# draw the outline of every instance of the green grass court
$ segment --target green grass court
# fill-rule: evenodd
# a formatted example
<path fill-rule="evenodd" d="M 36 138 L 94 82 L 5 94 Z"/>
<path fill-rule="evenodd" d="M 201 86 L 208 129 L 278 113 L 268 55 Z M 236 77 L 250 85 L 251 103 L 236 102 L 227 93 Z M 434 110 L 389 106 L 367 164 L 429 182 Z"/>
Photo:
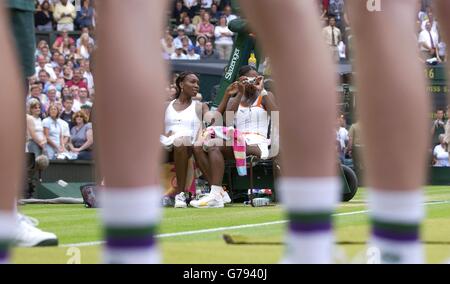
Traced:
<path fill-rule="evenodd" d="M 164 219 L 160 228 L 159 237 L 162 248 L 164 263 L 201 264 L 220 264 L 224 263 L 249 264 L 264 264 L 277 263 L 284 249 L 283 245 L 227 245 L 221 237 L 226 233 L 251 242 L 282 242 L 285 225 L 283 212 L 280 206 L 253 208 L 240 204 L 236 204 L 223 209 L 175 209 L 169 208 L 164 210 Z M 79 248 L 81 264 L 99 263 L 101 249 L 98 243 L 101 239 L 101 230 L 95 209 L 87 209 L 80 205 L 23 205 L 19 210 L 29 216 L 37 218 L 40 222 L 39 228 L 58 234 L 60 247 L 42 248 L 18 248 L 13 251 L 13 263 L 49 263 L 66 264 L 71 258 L 72 246 Z M 427 263 L 442 263 L 450 261 L 450 187 L 434 186 L 426 189 L 427 202 L 426 207 L 427 215 L 422 234 L 425 244 Z M 368 219 L 365 204 L 363 200 L 364 190 L 360 189 L 356 197 L 350 202 L 340 204 L 334 224 L 337 229 L 337 242 L 350 242 L 350 244 L 338 245 L 339 256 L 345 254 L 345 262 L 365 263 L 366 246 L 361 242 L 366 241 L 369 234 Z M 244 225 L 252 225 L 247 227 L 240 227 Z"/>

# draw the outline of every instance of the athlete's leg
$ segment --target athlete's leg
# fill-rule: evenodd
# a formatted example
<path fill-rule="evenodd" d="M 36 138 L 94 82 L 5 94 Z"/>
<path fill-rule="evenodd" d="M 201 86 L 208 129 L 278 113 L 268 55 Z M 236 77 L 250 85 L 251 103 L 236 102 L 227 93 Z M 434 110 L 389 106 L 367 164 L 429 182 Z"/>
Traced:
<path fill-rule="evenodd" d="M 281 137 L 282 165 L 282 179 L 277 183 L 282 195 L 282 199 L 287 208 L 290 220 L 289 229 L 287 236 L 288 248 L 286 252 L 286 261 L 305 263 L 330 263 L 333 242 L 331 216 L 338 199 L 340 188 L 337 176 L 337 162 L 333 129 L 335 124 L 337 97 L 335 91 L 337 81 L 330 53 L 323 42 L 317 1 L 285 0 L 281 1 L 265 0 L 245 0 L 240 2 L 267 55 L 271 58 L 274 78 L 277 84 L 277 95 L 280 105 Z M 295 34 L 288 32 L 295 26 Z"/>
<path fill-rule="evenodd" d="M 360 102 L 360 114 L 363 138 L 365 142 L 364 156 L 367 172 L 367 182 L 370 188 L 369 204 L 372 222 L 372 244 L 380 249 L 382 263 L 419 263 L 423 261 L 422 251 L 419 236 L 419 226 L 423 218 L 422 187 L 425 180 L 429 121 L 429 100 L 426 93 L 425 79 L 418 59 L 418 53 L 414 22 L 416 2 L 408 0 L 382 1 L 381 11 L 369 11 L 366 1 L 348 0 L 352 26 L 355 36 L 357 82 Z"/>
<path fill-rule="evenodd" d="M 96 135 L 99 170 L 105 178 L 106 190 L 102 200 L 104 208 L 102 214 L 106 235 L 105 261 L 112 263 L 150 263 L 160 261 L 155 245 L 154 230 L 161 217 L 161 202 L 162 194 L 159 182 L 161 158 L 159 135 L 162 131 L 163 108 L 167 70 L 160 53 L 159 41 L 162 36 L 166 1 L 128 0 L 125 8 L 122 0 L 109 0 L 98 2 L 100 12 L 97 31 L 99 45 L 96 70 L 98 92 L 96 98 Z M 131 74 L 125 70 L 135 70 Z M 110 66 L 113 59 L 115 66 Z M 127 102 L 124 106 L 124 97 Z"/>
<path fill-rule="evenodd" d="M 7 257 L 7 248 L 15 236 L 16 220 L 14 211 L 15 201 L 22 184 L 24 160 L 23 157 L 25 143 L 24 138 L 25 115 L 22 111 L 24 106 L 22 83 L 20 72 L 20 63 L 16 60 L 17 56 L 15 49 L 14 40 L 10 32 L 9 17 L 8 13 L 4 6 L 4 0 L 0 4 L 0 65 L 3 66 L 0 71 L 0 85 L 3 86 L 0 92 L 0 100 L 6 107 L 3 112 L 5 119 L 0 119 L 0 132 L 6 134 L 0 141 L 0 155 L 1 159 L 0 176 L 0 263 L 5 262 Z M 11 121 L 14 121 L 15 127 L 11 127 Z"/>

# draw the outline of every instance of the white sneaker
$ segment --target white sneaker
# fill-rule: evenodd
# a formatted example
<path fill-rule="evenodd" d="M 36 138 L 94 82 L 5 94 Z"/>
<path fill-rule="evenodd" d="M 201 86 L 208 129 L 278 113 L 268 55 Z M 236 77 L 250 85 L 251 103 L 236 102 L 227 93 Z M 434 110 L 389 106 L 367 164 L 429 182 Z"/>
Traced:
<path fill-rule="evenodd" d="M 52 233 L 45 232 L 37 228 L 38 222 L 36 219 L 25 216 L 21 214 L 18 214 L 18 228 L 15 241 L 16 246 L 24 247 L 47 246 L 58 246 L 58 239 L 56 235 Z"/>
<path fill-rule="evenodd" d="M 174 208 L 187 208 L 186 197 L 185 193 L 183 191 L 175 196 L 175 203 Z"/>
<path fill-rule="evenodd" d="M 226 204 L 232 203 L 230 202 L 232 201 L 227 191 L 223 190 L 221 194 L 222 194 L 223 203 Z"/>
<path fill-rule="evenodd" d="M 222 208 L 224 207 L 224 203 L 223 199 L 221 195 L 211 194 L 211 193 L 207 195 L 198 200 L 191 200 L 190 205 L 196 208 Z"/>

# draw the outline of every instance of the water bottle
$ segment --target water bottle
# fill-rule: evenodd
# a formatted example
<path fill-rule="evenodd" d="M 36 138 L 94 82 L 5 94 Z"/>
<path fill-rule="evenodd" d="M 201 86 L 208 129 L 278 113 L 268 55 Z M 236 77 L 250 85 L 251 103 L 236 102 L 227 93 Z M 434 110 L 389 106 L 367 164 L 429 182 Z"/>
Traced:
<path fill-rule="evenodd" d="M 257 60 L 255 54 L 253 53 L 252 52 L 248 61 L 248 65 L 252 66 L 252 67 L 256 68 L 257 64 Z"/>

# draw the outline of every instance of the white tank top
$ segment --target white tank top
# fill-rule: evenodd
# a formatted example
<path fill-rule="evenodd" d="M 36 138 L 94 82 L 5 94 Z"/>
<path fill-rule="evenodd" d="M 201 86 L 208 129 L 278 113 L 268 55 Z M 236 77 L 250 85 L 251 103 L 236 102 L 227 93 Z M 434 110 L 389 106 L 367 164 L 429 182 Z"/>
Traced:
<path fill-rule="evenodd" d="M 44 138 L 44 131 L 43 124 L 41 118 L 37 118 L 33 116 L 29 116 L 32 118 L 34 124 L 36 136 L 37 136 L 39 140 L 43 140 Z M 31 134 L 27 132 L 27 140 L 32 140 Z"/>
<path fill-rule="evenodd" d="M 267 138 L 268 133 L 269 121 L 268 113 L 264 108 L 262 104 L 262 96 L 258 96 L 258 97 L 251 107 L 245 107 L 240 104 L 237 112 L 235 116 L 235 121 L 236 129 L 245 134 L 257 134 Z"/>
<path fill-rule="evenodd" d="M 173 105 L 176 100 L 173 100 L 169 105 L 166 110 L 165 115 L 165 133 L 169 133 L 171 130 L 173 134 L 179 137 L 190 137 L 194 140 L 196 138 L 201 126 L 201 122 L 197 114 L 196 107 L 200 102 L 196 101 L 192 101 L 189 107 L 184 110 L 179 112 L 174 109 Z"/>

